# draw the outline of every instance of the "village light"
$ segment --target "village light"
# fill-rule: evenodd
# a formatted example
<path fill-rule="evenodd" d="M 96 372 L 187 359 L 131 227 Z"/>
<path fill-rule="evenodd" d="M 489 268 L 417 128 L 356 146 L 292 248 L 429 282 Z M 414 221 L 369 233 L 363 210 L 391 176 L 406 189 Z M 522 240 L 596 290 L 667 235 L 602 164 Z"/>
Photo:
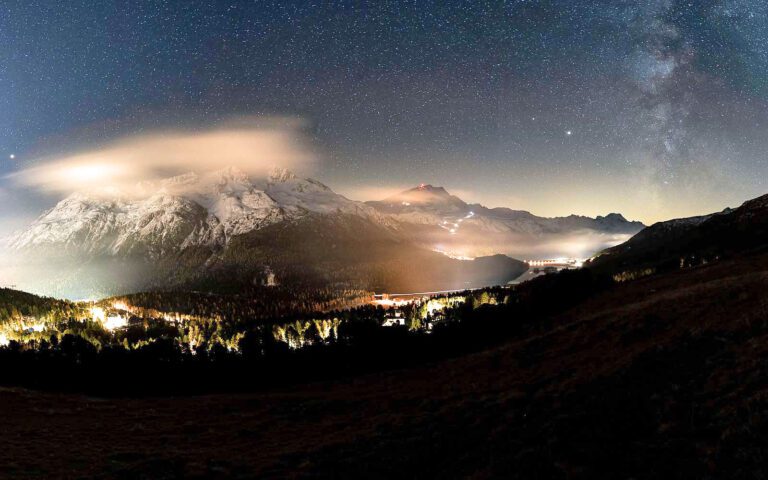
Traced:
<path fill-rule="evenodd" d="M 104 323 L 106 319 L 106 314 L 103 308 L 97 306 L 93 306 L 88 309 L 91 315 L 91 316 L 94 321 L 98 321 L 102 323 Z"/>
<path fill-rule="evenodd" d="M 128 311 L 130 311 L 130 307 L 124 302 L 118 301 L 116 301 L 112 303 L 112 308 L 119 310 Z"/>
<path fill-rule="evenodd" d="M 110 331 L 127 326 L 127 318 L 120 315 L 109 315 L 106 320 L 103 324 L 104 328 Z"/>

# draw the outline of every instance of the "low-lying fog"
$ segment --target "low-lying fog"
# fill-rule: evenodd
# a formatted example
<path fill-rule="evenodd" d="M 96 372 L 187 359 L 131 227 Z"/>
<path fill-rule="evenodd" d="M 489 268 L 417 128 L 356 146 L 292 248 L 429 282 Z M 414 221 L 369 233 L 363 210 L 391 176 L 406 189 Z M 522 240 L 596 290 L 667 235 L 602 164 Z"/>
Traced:
<path fill-rule="evenodd" d="M 450 236 L 438 231 L 429 241 L 437 250 L 458 258 L 462 257 L 473 258 L 501 253 L 522 260 L 535 260 L 561 258 L 586 259 L 605 249 L 622 243 L 630 238 L 632 234 L 614 234 L 600 233 L 590 230 L 581 230 L 565 234 L 522 235 L 507 232 L 503 233 L 475 232 L 462 231 Z"/>

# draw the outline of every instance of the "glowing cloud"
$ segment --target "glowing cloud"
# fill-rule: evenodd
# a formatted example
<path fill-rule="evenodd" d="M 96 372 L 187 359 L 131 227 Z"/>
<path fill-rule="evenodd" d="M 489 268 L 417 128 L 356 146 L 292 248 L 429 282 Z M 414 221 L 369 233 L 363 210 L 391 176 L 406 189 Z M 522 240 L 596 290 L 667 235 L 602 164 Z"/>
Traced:
<path fill-rule="evenodd" d="M 300 131 L 292 127 L 239 127 L 235 128 L 188 132 L 168 132 L 137 136 L 121 139 L 103 147 L 54 158 L 42 159 L 36 166 L 10 174 L 8 178 L 19 185 L 53 193 L 65 193 L 84 190 L 98 192 L 118 191 L 132 188 L 140 182 L 149 181 L 192 171 L 207 171 L 232 166 L 251 174 L 263 174 L 271 167 L 277 165 L 293 169 L 300 168 L 307 165 L 314 158 L 302 141 Z"/>

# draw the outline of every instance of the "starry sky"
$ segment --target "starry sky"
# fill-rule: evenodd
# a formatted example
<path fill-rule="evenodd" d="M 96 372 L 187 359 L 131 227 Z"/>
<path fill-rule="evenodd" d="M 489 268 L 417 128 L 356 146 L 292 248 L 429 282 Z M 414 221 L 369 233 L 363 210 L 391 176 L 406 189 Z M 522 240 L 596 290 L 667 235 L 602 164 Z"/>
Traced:
<path fill-rule="evenodd" d="M 230 1 L 70 1 L 6 0 L 0 6 L 0 218 L 23 218 L 56 200 L 13 184 L 12 173 L 35 166 L 59 152 L 169 128 L 208 128 L 236 117 L 300 118 L 302 133 L 320 158 L 308 173 L 353 199 L 374 199 L 422 182 L 442 185 L 469 201 L 528 210 L 540 215 L 603 214 L 614 211 L 647 222 L 720 210 L 768 192 L 768 2 L 761 0 L 571 0 L 356 2 Z"/>

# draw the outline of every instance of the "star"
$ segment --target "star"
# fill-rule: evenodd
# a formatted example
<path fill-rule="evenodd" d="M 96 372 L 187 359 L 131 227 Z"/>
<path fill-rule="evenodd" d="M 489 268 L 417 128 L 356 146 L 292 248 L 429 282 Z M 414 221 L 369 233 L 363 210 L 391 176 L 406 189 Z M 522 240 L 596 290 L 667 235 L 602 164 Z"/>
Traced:
<path fill-rule="evenodd" d="M 7 69 L 32 80 L 15 84 L 13 107 L 26 115 L 0 118 L 0 148 L 8 161 L 0 163 L 0 190 L 13 170 L 24 166 L 41 143 L 53 156 L 67 152 L 70 133 L 85 132 L 83 140 L 105 142 L 145 132 L 215 126 L 240 119 L 297 115 L 311 127 L 301 131 L 311 148 L 327 149 L 328 158 L 318 161 L 321 180 L 337 186 L 349 181 L 377 186 L 383 177 L 400 188 L 422 178 L 427 183 L 476 184 L 484 203 L 506 202 L 508 177 L 536 213 L 568 214 L 613 200 L 622 190 L 610 182 L 582 197 L 590 206 L 562 204 L 547 200 L 517 172 L 546 177 L 555 169 L 563 176 L 547 184 L 555 193 L 582 188 L 565 180 L 571 171 L 597 182 L 612 174 L 636 179 L 644 191 L 623 200 L 627 216 L 660 215 L 664 218 L 721 208 L 719 171 L 750 187 L 741 200 L 767 193 L 757 182 L 768 173 L 762 154 L 768 147 L 768 137 L 762 134 L 768 122 L 768 58 L 765 2 L 742 0 L 712 2 L 666 1 L 456 2 L 435 9 L 432 2 L 372 2 L 363 15 L 345 2 L 306 2 L 302 8 L 285 7 L 282 2 L 207 2 L 210 8 L 134 8 L 121 13 L 124 29 L 114 33 L 100 11 L 84 0 L 71 0 L 54 15 L 41 15 L 38 2 L 14 2 L 14 17 L 26 27 L 0 31 L 3 48 L 14 53 L 0 65 L 0 78 Z M 684 191 L 664 187 L 664 205 L 656 209 L 640 199 L 653 197 L 673 172 L 706 192 L 683 202 L 675 201 Z M 137 52 L 158 52 L 145 62 L 131 63 Z M 471 168 L 464 151 L 471 151 L 485 168 Z M 717 8 L 696 7 L 698 3 L 728 4 Z M 281 49 L 271 48 L 275 37 L 281 39 Z M 6 98 L 0 95 L 2 110 L 9 111 Z"/>

